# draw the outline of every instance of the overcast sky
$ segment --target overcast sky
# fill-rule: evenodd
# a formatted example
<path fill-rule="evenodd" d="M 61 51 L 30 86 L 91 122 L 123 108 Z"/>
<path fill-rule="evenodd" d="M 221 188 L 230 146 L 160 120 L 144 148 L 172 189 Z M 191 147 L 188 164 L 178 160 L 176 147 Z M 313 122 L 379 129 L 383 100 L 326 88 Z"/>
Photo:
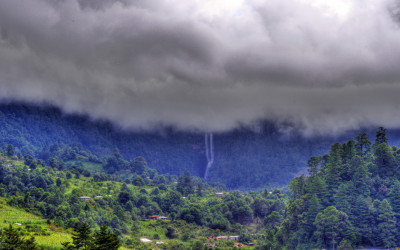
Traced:
<path fill-rule="evenodd" d="M 61 0 L 1 0 L 0 5 L 0 101 L 14 100 L 51 103 L 70 113 L 84 113 L 96 119 L 108 119 L 125 128 L 140 129 L 152 129 L 161 126 L 175 126 L 180 129 L 203 131 L 226 131 L 242 125 L 251 126 L 262 120 L 272 120 L 291 125 L 306 134 L 331 133 L 366 126 L 384 125 L 389 128 L 400 127 L 400 43 L 399 6 L 395 1 L 385 0 L 242 0 Z"/>

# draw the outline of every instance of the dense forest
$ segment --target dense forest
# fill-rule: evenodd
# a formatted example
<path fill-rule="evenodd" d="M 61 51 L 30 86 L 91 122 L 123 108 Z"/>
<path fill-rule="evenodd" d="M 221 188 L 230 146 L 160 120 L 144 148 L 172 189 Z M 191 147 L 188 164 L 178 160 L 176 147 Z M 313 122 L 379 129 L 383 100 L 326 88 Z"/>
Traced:
<path fill-rule="evenodd" d="M 376 247 L 385 248 L 400 246 L 400 237 L 399 233 L 400 223 L 400 148 L 389 146 L 385 128 L 380 128 L 376 133 L 376 141 L 372 144 L 366 134 L 360 134 L 355 140 L 351 140 L 344 144 L 336 143 L 331 147 L 330 153 L 319 157 L 312 157 L 308 162 L 309 174 L 293 178 L 289 186 L 292 192 L 289 203 L 286 209 L 286 217 L 279 229 L 276 238 L 290 249 L 333 248 L 349 249 L 367 247 Z"/>
<path fill-rule="evenodd" d="M 310 157 L 306 164 L 307 172 L 292 178 L 287 187 L 263 189 L 256 191 L 233 191 L 230 186 L 215 181 L 207 182 L 185 169 L 177 175 L 156 170 L 141 153 L 127 157 L 118 146 L 110 149 L 115 141 L 98 138 L 110 144 L 102 148 L 96 143 L 91 147 L 76 141 L 61 141 L 62 137 L 50 132 L 48 137 L 24 131 L 21 127 L 30 128 L 22 123 L 14 129 L 2 130 L 3 145 L 0 149 L 0 212 L 21 209 L 43 219 L 42 225 L 33 222 L 40 219 L 28 219 L 23 225 L 16 220 L 0 216 L 0 247 L 16 241 L 24 249 L 48 248 L 53 249 L 101 249 L 101 242 L 112 242 L 113 246 L 104 249 L 130 248 L 141 249 L 189 249 L 228 248 L 240 243 L 245 247 L 259 249 L 325 249 L 386 248 L 400 246 L 400 148 L 389 145 L 388 134 L 382 126 L 375 132 L 375 141 L 370 141 L 368 133 L 361 133 L 352 140 L 334 143 L 328 153 Z M 222 141 L 229 142 L 232 150 L 235 138 L 246 135 L 252 140 L 257 141 L 256 134 L 234 133 L 219 135 L 220 141 L 215 143 L 217 148 L 223 149 Z M 46 237 L 58 238 L 58 234 L 68 235 L 62 240 L 54 241 L 56 245 L 46 245 Z M 239 181 L 247 182 L 246 178 L 264 180 L 254 173 L 247 175 L 237 175 Z M 60 114 L 60 124 L 70 119 L 71 123 L 64 124 L 59 128 L 66 128 L 78 117 L 64 117 Z M 233 171 L 250 171 L 244 167 L 231 166 Z M 50 112 L 50 121 L 56 112 L 45 109 L 39 112 Z M 11 119 L 9 114 L 1 126 L 6 126 Z M 64 130 L 59 130 L 59 134 L 68 135 Z M 266 181 L 264 187 L 273 186 Z M 74 128 L 70 131 L 86 131 Z M 14 131 L 7 135 L 3 131 Z M 99 147 L 100 153 L 95 151 L 95 147 Z M 183 142 L 188 139 L 182 135 Z M 226 168 L 230 167 L 226 160 Z M 152 243 L 144 242 L 144 238 Z"/>
<path fill-rule="evenodd" d="M 13 103 L 0 105 L 0 146 L 4 148 L 9 144 L 14 145 L 17 154 L 24 155 L 28 154 L 41 159 L 46 160 L 54 145 L 59 146 L 65 145 L 82 147 L 93 155 L 100 159 L 110 154 L 117 148 L 125 159 L 132 159 L 138 156 L 142 156 L 146 159 L 149 166 L 161 173 L 180 175 L 187 169 L 191 175 L 203 177 L 205 172 L 206 164 L 204 134 L 193 132 L 180 132 L 170 128 L 164 128 L 152 133 L 140 131 L 134 132 L 124 131 L 104 121 L 91 121 L 88 117 L 75 115 L 66 115 L 56 108 L 49 106 L 37 106 L 29 104 L 20 104 Z M 224 183 L 228 188 L 245 190 L 254 189 L 261 189 L 267 185 L 272 188 L 286 186 L 292 176 L 305 170 L 307 160 L 310 156 L 325 153 L 336 139 L 343 141 L 343 137 L 337 138 L 323 136 L 308 138 L 298 135 L 287 136 L 279 131 L 283 128 L 268 122 L 260 125 L 257 132 L 244 128 L 227 133 L 220 133 L 214 134 L 214 153 L 215 159 L 210 171 L 209 181 Z"/>
<path fill-rule="evenodd" d="M 47 219 L 49 223 L 56 226 L 80 230 L 83 222 L 91 229 L 101 232 L 102 226 L 109 227 L 118 238 L 123 246 L 147 249 L 146 245 L 142 244 L 138 238 L 145 236 L 154 239 L 160 239 L 168 242 L 168 248 L 177 249 L 185 249 L 199 242 L 223 247 L 234 243 L 230 241 L 215 242 L 215 237 L 220 234 L 237 235 L 241 237 L 240 242 L 247 244 L 256 240 L 254 234 L 263 232 L 265 227 L 278 226 L 283 219 L 285 204 L 287 197 L 281 190 L 245 193 L 225 191 L 223 185 L 217 184 L 210 185 L 197 177 L 193 177 L 186 171 L 179 177 L 167 174 L 163 175 L 148 167 L 143 157 L 137 157 L 129 162 L 123 159 L 117 150 L 102 162 L 78 147 L 61 147 L 52 150 L 47 162 L 28 155 L 21 157 L 16 156 L 14 146 L 10 144 L 0 151 L 1 156 L 0 179 L 0 197 L 5 197 L 8 205 L 21 208 Z M 164 215 L 168 220 L 150 224 L 148 218 L 154 215 Z M 66 155 L 75 155 L 70 162 L 61 160 Z M 66 242 L 64 249 L 74 246 Z M 246 227 L 252 224 L 256 227 L 252 229 Z"/>

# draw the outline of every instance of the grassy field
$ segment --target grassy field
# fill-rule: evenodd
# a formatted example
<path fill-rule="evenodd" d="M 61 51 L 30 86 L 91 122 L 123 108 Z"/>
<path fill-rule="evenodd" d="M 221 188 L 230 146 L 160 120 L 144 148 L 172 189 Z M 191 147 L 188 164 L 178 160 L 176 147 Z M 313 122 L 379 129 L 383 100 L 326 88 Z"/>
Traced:
<path fill-rule="evenodd" d="M 66 232 L 63 228 L 55 227 L 53 224 L 47 225 L 46 220 L 25 211 L 21 209 L 15 208 L 7 205 L 4 199 L 0 199 L 0 227 L 8 227 L 11 223 L 15 228 L 19 228 L 24 231 L 27 231 L 29 234 L 34 236 L 39 246 L 48 249 L 59 249 L 62 247 L 61 243 L 67 241 L 71 241 L 72 237 L 70 233 Z M 14 224 L 20 222 L 21 226 Z"/>

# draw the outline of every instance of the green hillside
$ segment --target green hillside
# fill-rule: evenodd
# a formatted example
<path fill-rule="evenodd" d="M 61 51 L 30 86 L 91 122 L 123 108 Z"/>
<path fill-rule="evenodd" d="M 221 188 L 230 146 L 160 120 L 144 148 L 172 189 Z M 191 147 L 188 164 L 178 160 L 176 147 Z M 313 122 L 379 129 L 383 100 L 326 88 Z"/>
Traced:
<path fill-rule="evenodd" d="M 145 165 L 132 164 L 123 164 L 127 169 L 120 167 L 113 175 L 107 174 L 101 164 L 91 162 L 81 156 L 82 151 L 76 151 L 77 159 L 65 162 L 56 159 L 58 155 L 70 152 L 70 148 L 65 147 L 55 151 L 48 164 L 42 161 L 27 155 L 22 160 L 13 154 L 13 147 L 9 145 L 4 150 L 0 150 L 0 193 L 3 212 L 13 216 L 5 216 L 3 228 L 11 224 L 26 235 L 33 235 L 41 248 L 60 248 L 62 242 L 72 242 L 71 235 L 86 223 L 93 232 L 98 232 L 104 224 L 118 237 L 122 248 L 149 249 L 186 249 L 205 245 L 210 246 L 231 247 L 235 244 L 262 244 L 265 233 L 264 225 L 276 225 L 283 217 L 287 196 L 279 190 L 271 192 L 265 190 L 261 193 L 226 192 L 221 185 L 211 185 L 198 178 L 190 176 L 188 172 L 179 177 L 159 174 Z M 117 153 L 108 157 L 108 162 L 125 162 Z M 233 240 L 217 240 L 216 236 L 241 236 Z M 153 220 L 148 218 L 153 215 L 165 216 L 167 220 Z M 264 219 L 273 213 L 276 221 L 272 224 Z M 142 243 L 143 238 L 150 239 L 152 243 Z M 21 223 L 20 227 L 14 223 Z"/>
<path fill-rule="evenodd" d="M 53 224 L 48 224 L 45 219 L 41 218 L 41 217 L 25 211 L 25 210 L 7 205 L 5 198 L 0 198 L 0 228 L 6 228 L 11 224 L 19 231 L 23 232 L 25 237 L 34 236 L 39 247 L 47 249 L 58 249 L 62 247 L 61 242 L 68 241 L 72 240 L 71 230 L 66 230 L 62 227 L 58 227 Z"/>

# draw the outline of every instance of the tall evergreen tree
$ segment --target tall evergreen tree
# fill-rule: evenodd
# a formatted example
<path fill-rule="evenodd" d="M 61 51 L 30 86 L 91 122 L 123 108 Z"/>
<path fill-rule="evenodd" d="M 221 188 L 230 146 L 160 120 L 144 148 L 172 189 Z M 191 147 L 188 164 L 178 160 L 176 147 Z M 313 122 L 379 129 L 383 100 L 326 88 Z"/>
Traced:
<path fill-rule="evenodd" d="M 89 224 L 85 223 L 82 223 L 81 225 L 76 228 L 76 232 L 73 233 L 73 245 L 74 245 L 76 249 L 82 249 L 86 250 L 91 248 L 93 243 L 92 232 L 90 227 Z"/>
<path fill-rule="evenodd" d="M 389 202 L 387 201 L 389 200 L 384 199 L 380 204 L 377 211 L 378 215 L 377 221 L 378 225 L 378 233 L 377 237 L 378 243 L 380 246 L 388 248 L 389 247 L 393 247 L 395 246 L 396 234 L 397 230 L 396 229 L 396 219 L 393 212 Z"/>
<path fill-rule="evenodd" d="M 388 141 L 387 137 L 386 136 L 386 129 L 383 127 L 379 127 L 379 128 L 376 133 L 376 137 L 375 144 L 378 145 L 383 143 L 387 143 Z"/>
<path fill-rule="evenodd" d="M 95 233 L 94 238 L 94 243 L 95 249 L 102 250 L 115 250 L 119 248 L 120 244 L 120 242 L 117 236 L 108 230 L 106 225 L 104 225 L 100 227 L 100 231 Z"/>
<path fill-rule="evenodd" d="M 309 174 L 310 172 L 310 176 L 316 176 L 318 172 L 318 168 L 321 162 L 321 161 L 320 157 L 316 157 L 314 156 L 310 158 L 307 163 L 308 169 Z"/>
<path fill-rule="evenodd" d="M 396 179 L 390 189 L 389 196 L 389 200 L 392 207 L 393 211 L 398 219 L 400 218 L 400 181 Z"/>
<path fill-rule="evenodd" d="M 354 200 L 353 194 L 352 196 L 354 189 L 354 187 L 352 187 L 351 183 L 342 183 L 338 188 L 334 196 L 334 203 L 337 208 L 341 211 L 345 212 L 348 216 L 351 216 L 351 205 Z"/>
<path fill-rule="evenodd" d="M 186 168 L 183 175 L 178 178 L 177 189 L 183 196 L 188 196 L 186 195 L 190 194 L 194 193 L 193 182 L 191 177 L 190 174 Z"/>
<path fill-rule="evenodd" d="M 352 209 L 352 213 L 355 215 L 349 218 L 351 222 L 356 229 L 358 238 L 357 245 L 364 246 L 370 246 L 375 244 L 373 237 L 372 227 L 375 223 L 374 221 L 375 219 L 370 208 L 368 201 L 371 199 L 364 196 L 360 195 L 355 199 Z"/>
<path fill-rule="evenodd" d="M 329 190 L 333 190 L 336 189 L 341 181 L 342 159 L 342 145 L 339 143 L 335 143 L 331 148 L 331 149 L 328 161 L 326 165 L 323 170 L 324 170 L 327 185 Z"/>
<path fill-rule="evenodd" d="M 355 145 L 356 153 L 361 156 L 365 155 L 365 152 L 369 151 L 371 145 L 371 141 L 369 141 L 368 136 L 366 133 L 362 133 L 356 137 L 357 141 Z"/>
<path fill-rule="evenodd" d="M 387 177 L 391 177 L 395 175 L 397 171 L 398 167 L 395 158 L 394 158 L 392 149 L 388 144 L 384 143 L 381 143 L 376 146 L 375 153 L 375 165 L 376 163 L 375 175 L 378 175 L 383 178 Z"/>
<path fill-rule="evenodd" d="M 350 222 L 348 221 L 348 217 L 345 213 L 338 210 L 333 206 L 329 206 L 322 212 L 318 214 L 315 220 L 314 224 L 317 229 L 314 234 L 318 240 L 320 247 L 331 247 L 334 249 L 335 245 L 337 245 L 339 239 L 346 239 L 352 241 L 352 237 L 351 233 L 352 229 Z"/>

